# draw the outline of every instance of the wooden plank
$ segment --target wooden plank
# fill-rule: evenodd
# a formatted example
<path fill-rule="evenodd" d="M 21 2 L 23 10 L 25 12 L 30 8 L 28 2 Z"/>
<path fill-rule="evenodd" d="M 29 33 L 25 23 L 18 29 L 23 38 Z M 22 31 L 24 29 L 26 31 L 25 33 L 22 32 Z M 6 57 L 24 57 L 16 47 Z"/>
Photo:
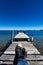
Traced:
<path fill-rule="evenodd" d="M 15 54 L 15 51 L 11 50 L 12 51 L 5 51 L 4 54 Z M 32 50 L 30 51 L 28 51 L 27 54 L 39 54 L 36 50 L 36 52 Z"/>
<path fill-rule="evenodd" d="M 0 65 L 2 64 L 5 65 L 13 65 L 13 62 L 9 61 L 0 61 Z"/>
<path fill-rule="evenodd" d="M 43 65 L 43 61 L 28 61 L 28 64 L 31 65 Z"/>
<path fill-rule="evenodd" d="M 28 61 L 28 64 L 31 65 L 43 65 L 43 61 Z M 13 65 L 13 62 L 9 61 L 1 61 L 0 64 L 2 64 Z"/>
<path fill-rule="evenodd" d="M 43 60 L 43 56 L 41 55 L 27 55 L 27 58 L 26 59 L 30 61 L 30 60 L 33 61 L 34 59 L 34 61 L 38 60 L 39 61 Z M 15 56 L 16 55 L 2 55 L 0 58 L 0 62 L 1 60 L 6 61 L 6 60 L 9 61 L 13 61 Z"/>

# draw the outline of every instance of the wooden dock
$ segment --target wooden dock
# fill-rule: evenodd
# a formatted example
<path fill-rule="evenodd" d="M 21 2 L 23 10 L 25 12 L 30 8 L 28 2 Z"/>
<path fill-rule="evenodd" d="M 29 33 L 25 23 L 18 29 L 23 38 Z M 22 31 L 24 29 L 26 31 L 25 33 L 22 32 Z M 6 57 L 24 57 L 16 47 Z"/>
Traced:
<path fill-rule="evenodd" d="M 22 43 L 23 47 L 25 47 L 27 51 L 27 56 L 26 60 L 28 61 L 30 65 L 43 65 L 43 57 L 40 53 L 31 42 L 25 42 L 27 41 L 23 42 L 13 42 L 6 50 L 0 58 L 0 64 L 4 64 L 13 65 L 13 63 L 15 55 L 15 48 L 18 43 Z"/>
<path fill-rule="evenodd" d="M 0 65 L 13 65 L 13 63 L 15 56 L 15 48 L 18 43 L 21 43 L 24 48 L 26 48 L 27 52 L 27 56 L 26 60 L 28 61 L 29 65 L 43 65 L 43 55 L 40 54 L 40 53 L 33 44 L 33 42 L 25 41 L 13 41 L 13 33 L 12 31 L 11 38 L 11 42 L 12 42 L 2 55 L 1 54 L 0 61 Z M 26 38 L 30 38 L 25 34 L 23 33 L 19 33 L 18 36 L 17 34 L 15 38 L 21 38 L 19 37 L 23 38 L 22 37 Z"/>

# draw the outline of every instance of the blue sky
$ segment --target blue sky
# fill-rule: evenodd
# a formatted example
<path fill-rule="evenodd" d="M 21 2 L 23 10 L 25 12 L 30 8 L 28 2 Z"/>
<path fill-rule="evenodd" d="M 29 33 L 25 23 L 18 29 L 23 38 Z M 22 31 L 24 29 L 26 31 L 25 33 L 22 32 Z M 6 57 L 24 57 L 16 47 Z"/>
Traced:
<path fill-rule="evenodd" d="M 0 0 L 0 29 L 43 29 L 43 0 Z"/>

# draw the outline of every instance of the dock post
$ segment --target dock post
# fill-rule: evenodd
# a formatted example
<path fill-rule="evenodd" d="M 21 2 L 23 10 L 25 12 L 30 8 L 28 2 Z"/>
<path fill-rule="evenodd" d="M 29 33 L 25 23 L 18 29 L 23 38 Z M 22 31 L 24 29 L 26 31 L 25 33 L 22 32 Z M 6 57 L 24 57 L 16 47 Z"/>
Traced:
<path fill-rule="evenodd" d="M 14 32 L 14 30 L 12 30 L 11 33 L 11 44 L 13 42 Z"/>

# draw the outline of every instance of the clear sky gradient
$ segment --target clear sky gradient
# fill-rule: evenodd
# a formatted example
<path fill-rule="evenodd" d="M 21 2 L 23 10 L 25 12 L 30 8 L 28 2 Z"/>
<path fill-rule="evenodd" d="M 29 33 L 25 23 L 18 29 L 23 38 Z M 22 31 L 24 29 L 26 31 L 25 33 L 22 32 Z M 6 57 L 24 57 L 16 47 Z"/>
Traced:
<path fill-rule="evenodd" d="M 8 29 L 6 28 L 10 29 L 14 28 L 12 29 L 18 29 L 16 28 L 21 29 L 43 29 L 43 0 L 0 0 L 0 29 L 4 29 L 2 28 Z"/>

